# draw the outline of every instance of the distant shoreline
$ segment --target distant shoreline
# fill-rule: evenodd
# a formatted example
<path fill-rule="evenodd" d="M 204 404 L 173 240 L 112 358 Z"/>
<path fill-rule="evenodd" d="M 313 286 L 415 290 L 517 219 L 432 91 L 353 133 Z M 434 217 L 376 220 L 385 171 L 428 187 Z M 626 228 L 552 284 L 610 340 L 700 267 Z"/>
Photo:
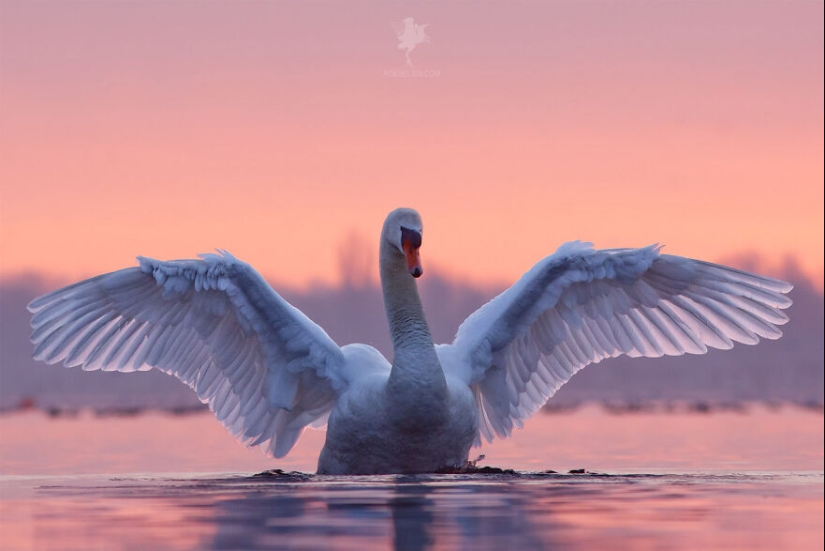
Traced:
<path fill-rule="evenodd" d="M 571 414 L 587 407 L 597 407 L 607 414 L 616 415 L 641 414 L 673 414 L 694 413 L 699 414 L 732 413 L 746 414 L 755 407 L 778 411 L 787 408 L 795 408 L 825 415 L 825 403 L 813 401 L 772 400 L 743 400 L 739 401 L 727 400 L 657 400 L 635 401 L 587 400 L 574 403 L 547 404 L 540 413 L 547 415 L 558 415 Z M 156 413 L 178 416 L 209 414 L 210 410 L 206 404 L 190 406 L 168 407 L 76 407 L 37 406 L 29 401 L 16 407 L 0 408 L 0 420 L 5 416 L 31 412 L 43 413 L 52 418 L 70 418 L 89 415 L 98 418 L 124 418 Z"/>

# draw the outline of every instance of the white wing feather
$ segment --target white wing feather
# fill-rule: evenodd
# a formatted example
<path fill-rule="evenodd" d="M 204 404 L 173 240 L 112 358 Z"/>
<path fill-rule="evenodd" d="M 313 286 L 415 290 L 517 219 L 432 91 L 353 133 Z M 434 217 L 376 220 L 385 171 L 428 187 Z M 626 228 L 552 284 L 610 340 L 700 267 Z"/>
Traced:
<path fill-rule="evenodd" d="M 32 314 L 32 337 L 35 359 L 93 370 L 131 371 L 155 368 L 172 375 L 189 385 L 232 433 L 249 446 L 258 446 L 280 458 L 287 453 L 308 424 L 323 424 L 338 394 L 346 388 L 341 350 L 318 326 L 280 297 L 253 268 L 227 253 L 202 255 L 202 259 L 165 262 L 139 257 L 140 267 L 125 269 L 74 284 L 33 300 L 28 307 Z"/>
<path fill-rule="evenodd" d="M 479 414 L 479 433 L 489 441 L 496 435 L 504 437 L 545 404 L 561 386 L 586 365 L 623 354 L 633 357 L 706 353 L 708 347 L 728 349 L 736 342 L 755 344 L 761 338 L 778 339 L 782 332 L 776 327 L 789 321 L 782 310 L 792 303 L 784 294 L 793 287 L 788 283 L 705 262 L 669 255 L 660 255 L 658 246 L 635 249 L 594 251 L 589 243 L 571 242 L 537 264 L 515 284 L 471 315 L 461 326 L 452 345 L 440 345 L 438 352 L 446 371 L 472 386 Z"/>

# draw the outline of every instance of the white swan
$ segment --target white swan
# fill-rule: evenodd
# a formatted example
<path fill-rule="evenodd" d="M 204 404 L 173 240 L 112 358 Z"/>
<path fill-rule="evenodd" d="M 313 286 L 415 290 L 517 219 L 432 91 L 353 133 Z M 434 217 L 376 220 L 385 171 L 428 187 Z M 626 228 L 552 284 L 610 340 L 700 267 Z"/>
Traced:
<path fill-rule="evenodd" d="M 306 426 L 328 427 L 318 466 L 319 473 L 353 474 L 426 472 L 466 463 L 471 446 L 497 436 L 506 437 L 584 366 L 621 354 L 652 357 L 706 352 L 708 347 L 728 349 L 734 341 L 750 344 L 782 336 L 776 326 L 789 320 L 781 310 L 791 305 L 788 283 L 697 260 L 660 254 L 657 245 L 639 249 L 593 250 L 590 244 L 569 242 L 534 266 L 515 284 L 471 315 L 460 327 L 453 344 L 434 346 L 414 281 L 422 272 L 419 255 L 423 227 L 419 215 L 411 209 L 396 209 L 385 220 L 380 243 L 380 274 L 395 356 L 391 365 L 376 349 L 359 343 L 338 347 L 323 330 L 280 297 L 253 268 L 226 253 L 202 255 L 201 260 L 160 261 L 139 257 L 139 266 L 84 280 L 31 301 L 34 358 L 90 370 L 134 371 L 155 368 L 175 376 L 193 388 L 227 429 L 249 446 L 259 446 L 279 458 L 288 453 Z"/>

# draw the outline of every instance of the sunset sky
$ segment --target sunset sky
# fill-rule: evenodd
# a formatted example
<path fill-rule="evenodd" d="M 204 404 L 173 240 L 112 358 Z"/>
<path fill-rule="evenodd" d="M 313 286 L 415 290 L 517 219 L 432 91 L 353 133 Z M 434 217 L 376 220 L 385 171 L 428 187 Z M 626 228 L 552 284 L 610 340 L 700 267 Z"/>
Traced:
<path fill-rule="evenodd" d="M 496 3 L 250 2 L 4 1 L 0 5 L 0 277 L 35 271 L 70 280 L 133 265 L 137 254 L 169 260 L 225 247 L 275 281 L 292 286 L 339 281 L 339 254 L 376 246 L 383 217 L 396 206 L 415 206 L 425 219 L 423 265 L 481 283 L 511 281 L 566 240 L 583 239 L 605 248 L 663 243 L 669 253 L 715 260 L 755 251 L 776 265 L 791 254 L 811 277 L 823 279 L 823 11 L 822 1 L 723 1 L 659 2 L 639 0 Z M 408 72 L 392 24 L 410 16 L 431 38 L 409 53 L 416 72 Z"/>

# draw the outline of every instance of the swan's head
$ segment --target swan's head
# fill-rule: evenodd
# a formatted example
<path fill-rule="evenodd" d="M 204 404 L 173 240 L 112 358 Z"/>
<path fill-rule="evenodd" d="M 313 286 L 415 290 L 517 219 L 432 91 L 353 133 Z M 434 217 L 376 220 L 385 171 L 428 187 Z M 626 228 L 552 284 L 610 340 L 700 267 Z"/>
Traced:
<path fill-rule="evenodd" d="M 423 273 L 419 252 L 422 242 L 423 227 L 420 216 L 415 210 L 407 208 L 400 208 L 391 212 L 386 219 L 382 233 L 382 237 L 385 242 L 404 256 L 409 273 L 416 278 L 420 277 Z"/>

